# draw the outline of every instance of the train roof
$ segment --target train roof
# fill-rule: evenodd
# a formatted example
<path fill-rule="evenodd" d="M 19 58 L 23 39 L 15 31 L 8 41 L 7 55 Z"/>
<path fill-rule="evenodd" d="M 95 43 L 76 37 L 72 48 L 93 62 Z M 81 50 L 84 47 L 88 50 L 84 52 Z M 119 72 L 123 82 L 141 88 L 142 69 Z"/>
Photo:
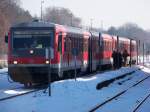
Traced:
<path fill-rule="evenodd" d="M 88 32 L 87 31 L 81 28 L 76 27 L 68 26 L 63 25 L 63 26 L 66 30 L 67 32 L 74 33 L 83 34 L 84 32 Z"/>
<path fill-rule="evenodd" d="M 30 27 L 35 28 L 33 27 L 37 28 L 40 27 L 38 28 L 45 27 L 55 27 L 55 24 L 53 23 L 41 21 L 35 20 L 30 22 L 25 22 L 17 24 L 12 26 L 11 28 L 25 28 Z"/>
<path fill-rule="evenodd" d="M 112 35 L 107 34 L 103 33 L 102 32 L 101 36 L 103 39 L 108 40 L 112 40 Z"/>
<path fill-rule="evenodd" d="M 62 27 L 67 31 L 65 32 L 73 33 L 82 34 L 91 35 L 91 34 L 96 37 L 99 37 L 99 35 L 105 39 L 112 39 L 112 37 L 114 38 L 117 36 L 108 35 L 110 34 L 105 34 L 98 32 L 91 31 L 91 32 L 88 31 L 82 28 L 74 27 L 70 26 L 62 25 L 57 24 L 43 21 L 35 20 L 30 22 L 25 22 L 17 24 L 12 26 L 11 28 L 49 28 L 54 27 L 52 28 L 57 27 Z M 119 36 L 120 40 L 125 40 L 126 40 L 126 41 L 130 38 L 120 37 Z M 133 38 L 132 40 L 134 40 Z"/>
<path fill-rule="evenodd" d="M 63 27 L 67 32 L 74 33 L 83 34 L 84 32 L 88 32 L 87 31 L 81 28 L 73 27 L 71 26 L 61 25 L 53 23 L 41 21 L 35 20 L 30 22 L 25 22 L 13 25 L 11 28 L 43 28 L 48 27 L 46 28 L 55 27 Z"/>

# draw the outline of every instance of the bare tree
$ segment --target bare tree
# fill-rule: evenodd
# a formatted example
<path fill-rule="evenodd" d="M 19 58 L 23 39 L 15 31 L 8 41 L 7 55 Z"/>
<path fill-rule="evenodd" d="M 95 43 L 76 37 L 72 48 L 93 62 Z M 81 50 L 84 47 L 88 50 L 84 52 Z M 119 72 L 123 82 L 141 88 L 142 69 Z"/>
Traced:
<path fill-rule="evenodd" d="M 150 35 L 149 33 L 141 28 L 136 24 L 132 23 L 127 23 L 117 28 L 114 27 L 110 27 L 107 32 L 107 33 L 115 35 L 123 36 L 124 37 L 133 38 L 138 40 L 142 40 L 149 39 Z"/>
<path fill-rule="evenodd" d="M 79 18 L 74 16 L 74 15 L 69 9 L 57 7 L 51 7 L 47 8 L 45 13 L 44 16 L 44 20 L 47 21 L 54 23 L 65 25 L 73 26 L 78 27 L 82 26 L 81 25 L 81 19 Z"/>
<path fill-rule="evenodd" d="M 6 49 L 4 39 L 5 34 L 8 32 L 9 27 L 13 24 L 20 23 L 18 22 L 28 21 L 32 19 L 32 18 L 29 12 L 28 11 L 24 11 L 19 5 L 20 5 L 20 1 L 18 0 L 0 0 L 0 16 L 1 14 L 0 21 L 0 50 L 1 48 L 0 53 L 2 53 L 6 52 Z"/>
<path fill-rule="evenodd" d="M 107 32 L 107 33 L 115 35 L 117 35 L 121 36 L 126 37 L 137 40 L 138 43 L 140 39 L 140 52 L 142 52 L 143 48 L 142 49 L 142 44 L 144 43 L 146 47 L 146 49 L 147 49 L 149 50 L 145 51 L 150 53 L 150 32 L 148 31 L 146 31 L 141 28 L 136 24 L 132 23 L 127 23 L 123 25 L 118 28 L 112 27 L 109 28 Z"/>

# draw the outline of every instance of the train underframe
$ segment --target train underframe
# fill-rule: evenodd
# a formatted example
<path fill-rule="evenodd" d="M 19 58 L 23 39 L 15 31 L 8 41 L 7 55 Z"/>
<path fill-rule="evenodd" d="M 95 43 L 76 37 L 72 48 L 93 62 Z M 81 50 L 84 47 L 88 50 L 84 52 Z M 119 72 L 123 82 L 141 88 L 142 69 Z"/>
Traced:
<path fill-rule="evenodd" d="M 21 83 L 25 85 L 31 83 L 29 84 L 40 83 L 47 83 L 49 78 L 48 78 L 50 75 L 50 81 L 55 81 L 63 79 L 74 78 L 75 76 L 75 67 L 69 68 L 70 67 L 61 68 L 63 67 L 57 68 L 59 67 L 53 68 L 48 65 L 50 64 L 48 64 L 41 66 L 31 66 L 33 65 L 28 66 L 24 66 L 16 65 L 13 64 L 8 66 L 8 73 L 10 77 L 13 81 Z M 110 63 L 106 63 L 102 65 L 96 65 L 96 69 L 91 71 L 89 71 L 90 69 L 88 65 L 83 71 L 83 66 L 78 66 L 76 69 L 77 77 L 83 76 L 87 74 L 85 73 L 93 72 L 99 70 L 103 70 L 112 68 L 112 62 Z M 137 61 L 135 60 L 134 60 L 135 62 Z M 100 62 L 103 63 L 105 62 Z"/>
<path fill-rule="evenodd" d="M 68 70 L 66 69 L 61 69 L 62 73 L 61 74 L 62 75 L 61 77 L 59 72 L 61 70 L 57 68 L 53 68 L 49 69 L 50 67 L 46 65 L 47 66 L 39 67 L 41 66 L 37 67 L 31 66 L 30 67 L 20 66 L 8 66 L 8 73 L 10 77 L 13 81 L 18 82 L 25 85 L 29 84 L 40 83 L 47 83 L 49 78 L 48 77 L 50 73 L 50 79 L 51 81 L 55 81 L 63 79 L 73 78 L 75 77 L 74 73 L 75 75 L 75 69 L 73 68 Z M 77 74 L 77 77 L 84 76 L 85 74 L 85 73 L 89 72 L 88 69 L 89 71 L 88 66 L 85 71 L 80 70 L 83 68 L 77 67 L 76 70 Z M 109 65 L 97 66 L 97 69 L 95 70 L 103 70 L 111 67 L 110 63 Z"/>
<path fill-rule="evenodd" d="M 53 81 L 58 79 L 58 75 L 57 74 L 58 70 L 56 69 L 51 69 L 53 68 L 49 69 L 49 68 L 48 66 L 40 67 L 24 67 L 16 66 L 18 67 L 13 66 L 12 68 L 12 66 L 10 67 L 9 65 L 8 69 L 8 73 L 10 77 L 13 81 L 21 83 L 27 85 L 25 84 L 31 83 L 29 84 L 38 83 L 44 83 L 48 82 L 48 78 L 49 74 L 50 74 L 51 75 L 51 79 L 49 79 Z M 50 69 L 50 73 L 49 72 L 49 71 Z"/>

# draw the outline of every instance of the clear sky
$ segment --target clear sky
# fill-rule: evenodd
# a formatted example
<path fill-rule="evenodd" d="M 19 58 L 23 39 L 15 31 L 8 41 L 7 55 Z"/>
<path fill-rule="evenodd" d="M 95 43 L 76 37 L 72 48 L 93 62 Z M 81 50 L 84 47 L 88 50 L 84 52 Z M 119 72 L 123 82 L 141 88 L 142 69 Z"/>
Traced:
<path fill-rule="evenodd" d="M 68 8 L 77 16 L 83 19 L 83 24 L 88 25 L 90 25 L 91 18 L 92 20 L 93 26 L 98 27 L 102 27 L 102 25 L 104 29 L 106 29 L 111 26 L 113 26 L 117 27 L 125 23 L 130 22 L 138 24 L 138 25 L 144 29 L 150 29 L 150 0 L 44 0 L 43 9 L 50 6 L 55 6 Z M 21 0 L 21 5 L 25 10 L 29 10 L 30 12 L 33 16 L 35 15 L 40 16 L 40 8 L 41 0 Z"/>

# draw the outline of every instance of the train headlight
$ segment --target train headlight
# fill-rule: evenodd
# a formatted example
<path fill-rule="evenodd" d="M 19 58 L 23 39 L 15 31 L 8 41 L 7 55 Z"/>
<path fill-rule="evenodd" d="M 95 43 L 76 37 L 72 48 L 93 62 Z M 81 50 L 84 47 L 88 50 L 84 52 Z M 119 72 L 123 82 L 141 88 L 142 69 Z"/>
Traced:
<path fill-rule="evenodd" d="M 47 59 L 45 63 L 48 64 L 49 64 L 49 61 Z"/>
<path fill-rule="evenodd" d="M 35 52 L 32 50 L 30 50 L 30 54 L 33 54 Z"/>
<path fill-rule="evenodd" d="M 18 62 L 17 61 L 13 61 L 14 64 L 18 64 Z"/>

